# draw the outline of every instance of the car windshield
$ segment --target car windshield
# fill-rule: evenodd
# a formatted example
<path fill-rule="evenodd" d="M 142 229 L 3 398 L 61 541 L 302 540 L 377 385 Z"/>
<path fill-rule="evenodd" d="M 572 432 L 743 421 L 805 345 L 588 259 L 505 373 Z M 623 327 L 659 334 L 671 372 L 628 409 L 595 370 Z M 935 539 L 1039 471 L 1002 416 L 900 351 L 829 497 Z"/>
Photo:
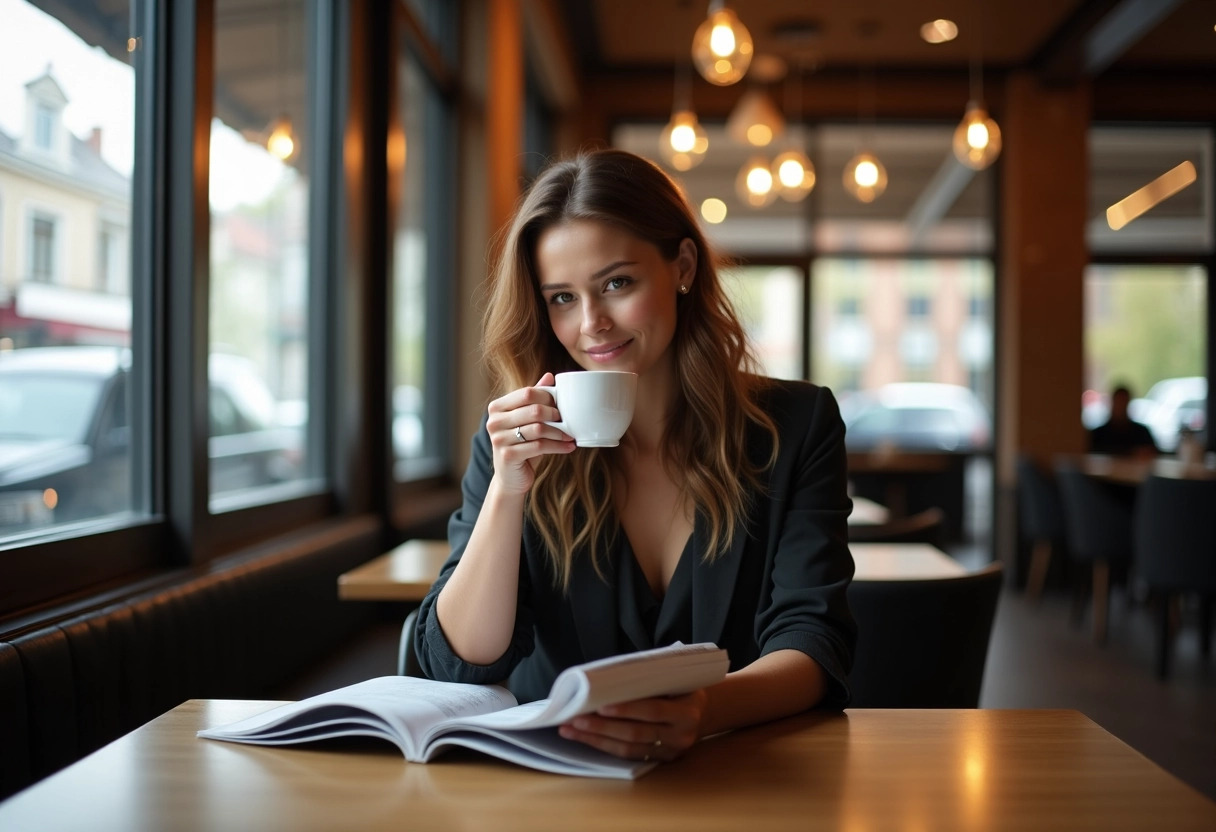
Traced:
<path fill-rule="evenodd" d="M 0 375 L 0 441 L 66 440 L 73 442 L 82 442 L 89 422 L 94 413 L 103 382 L 102 378 L 83 376 L 53 376 L 12 373 Z"/>

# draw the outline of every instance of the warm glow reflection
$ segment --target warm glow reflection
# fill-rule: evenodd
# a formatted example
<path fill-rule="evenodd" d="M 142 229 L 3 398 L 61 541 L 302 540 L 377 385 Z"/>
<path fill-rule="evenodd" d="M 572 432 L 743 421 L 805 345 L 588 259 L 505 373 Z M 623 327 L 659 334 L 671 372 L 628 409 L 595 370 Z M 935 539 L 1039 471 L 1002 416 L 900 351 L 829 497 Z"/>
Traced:
<path fill-rule="evenodd" d="M 267 148 L 271 154 L 284 161 L 290 158 L 294 152 L 295 146 L 292 134 L 290 121 L 284 118 L 277 121 L 267 141 Z"/>
<path fill-rule="evenodd" d="M 1113 230 L 1120 229 L 1158 204 L 1196 181 L 1197 177 L 1195 165 L 1191 162 L 1185 161 L 1108 208 L 1106 214 L 1109 227 Z"/>
<path fill-rule="evenodd" d="M 55 509 L 58 503 L 58 495 L 56 490 L 52 488 L 49 488 L 44 490 L 42 497 L 45 507 L 49 509 Z"/>
<path fill-rule="evenodd" d="M 127 51 L 130 53 L 135 51 L 138 47 L 139 39 L 134 37 L 132 37 L 127 39 Z"/>
<path fill-rule="evenodd" d="M 773 137 L 773 131 L 768 125 L 762 124 L 753 124 L 747 128 L 747 138 L 750 144 L 757 146 L 765 146 L 769 144 Z"/>
<path fill-rule="evenodd" d="M 938 44 L 954 40 L 958 34 L 958 27 L 953 21 L 946 19 L 938 19 L 926 23 L 921 26 L 920 32 L 922 39 L 931 44 Z"/>
<path fill-rule="evenodd" d="M 706 198 L 701 205 L 701 216 L 708 222 L 712 224 L 718 224 L 724 221 L 727 215 L 727 206 L 723 200 L 716 198 Z"/>

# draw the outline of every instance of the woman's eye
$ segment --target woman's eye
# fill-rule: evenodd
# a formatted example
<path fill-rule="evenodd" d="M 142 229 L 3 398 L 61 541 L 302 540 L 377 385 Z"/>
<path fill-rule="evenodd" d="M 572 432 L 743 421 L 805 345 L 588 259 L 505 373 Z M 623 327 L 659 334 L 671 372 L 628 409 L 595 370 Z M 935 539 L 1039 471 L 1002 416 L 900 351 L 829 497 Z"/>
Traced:
<path fill-rule="evenodd" d="M 618 290 L 623 288 L 631 282 L 630 278 L 624 277 L 615 277 L 610 279 L 606 282 L 605 287 L 608 290 Z"/>
<path fill-rule="evenodd" d="M 564 305 L 571 302 L 573 299 L 573 295 L 568 292 L 558 292 L 550 297 L 550 304 L 555 305 Z"/>

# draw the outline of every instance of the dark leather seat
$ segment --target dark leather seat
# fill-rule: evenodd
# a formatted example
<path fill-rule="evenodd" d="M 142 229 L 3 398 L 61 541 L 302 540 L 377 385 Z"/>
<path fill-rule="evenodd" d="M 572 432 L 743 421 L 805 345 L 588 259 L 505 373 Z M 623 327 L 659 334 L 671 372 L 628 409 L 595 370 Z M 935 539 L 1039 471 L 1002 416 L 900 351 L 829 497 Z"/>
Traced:
<path fill-rule="evenodd" d="M 1156 659 L 1156 676 L 1163 679 L 1168 675 L 1171 640 L 1170 615 L 1170 598 L 1186 593 L 1195 593 L 1201 597 L 1200 633 L 1201 651 L 1205 657 L 1211 654 L 1211 608 L 1216 595 L 1216 480 L 1186 480 L 1149 476 L 1138 490 L 1135 518 L 1135 573 L 1157 596 L 1158 609 Z"/>
<path fill-rule="evenodd" d="M 853 581 L 849 589 L 850 606 L 858 627 L 858 639 L 850 680 L 853 696 L 851 707 L 892 708 L 977 708 L 989 642 L 1003 577 L 1001 564 L 993 564 L 978 572 L 952 578 L 924 580 Z"/>

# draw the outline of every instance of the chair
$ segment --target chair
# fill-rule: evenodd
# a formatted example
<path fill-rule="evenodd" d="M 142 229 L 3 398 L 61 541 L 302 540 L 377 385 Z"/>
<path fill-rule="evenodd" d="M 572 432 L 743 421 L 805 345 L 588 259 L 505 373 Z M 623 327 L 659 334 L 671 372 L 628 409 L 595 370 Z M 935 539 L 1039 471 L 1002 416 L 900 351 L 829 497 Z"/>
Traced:
<path fill-rule="evenodd" d="M 1106 640 L 1111 566 L 1130 563 L 1132 554 L 1132 513 L 1130 504 L 1119 496 L 1115 486 L 1096 481 L 1066 462 L 1057 466 L 1056 472 L 1064 513 L 1064 526 L 1069 550 L 1074 560 L 1092 564 L 1093 633 L 1096 643 L 1104 644 Z M 1074 621 L 1079 621 L 1081 606 L 1079 590 L 1074 593 Z"/>
<path fill-rule="evenodd" d="M 422 678 L 424 674 L 420 668 L 414 644 L 414 638 L 417 616 L 416 608 L 408 614 L 404 622 L 399 644 L 398 652 L 397 675 L 410 676 Z"/>
<path fill-rule="evenodd" d="M 977 708 L 989 642 L 1003 577 L 1001 564 L 993 564 L 980 571 L 953 578 L 925 580 L 854 581 L 849 587 L 849 602 L 858 626 L 858 639 L 850 681 L 853 707 L 901 708 Z"/>
<path fill-rule="evenodd" d="M 1018 508 L 1023 536 L 1032 544 L 1031 557 L 1026 583 L 1026 594 L 1031 601 L 1036 601 L 1040 598 L 1046 579 L 1054 547 L 1064 539 L 1064 524 L 1059 492 L 1054 481 L 1042 472 L 1028 456 L 1020 455 L 1017 461 L 1017 482 Z"/>
<path fill-rule="evenodd" d="M 927 543 L 944 549 L 945 537 L 945 514 L 940 508 L 932 507 L 913 515 L 892 519 L 882 524 L 862 524 L 849 526 L 849 542 L 864 543 L 882 542 L 887 543 Z"/>
<path fill-rule="evenodd" d="M 1189 480 L 1149 476 L 1140 487 L 1137 498 L 1134 544 L 1136 573 L 1150 589 L 1159 593 L 1157 615 L 1156 674 L 1161 680 L 1168 676 L 1170 644 L 1170 597 L 1187 591 L 1201 595 L 1200 638 L 1202 655 L 1209 656 L 1211 649 L 1211 606 L 1216 594 L 1216 480 Z"/>

